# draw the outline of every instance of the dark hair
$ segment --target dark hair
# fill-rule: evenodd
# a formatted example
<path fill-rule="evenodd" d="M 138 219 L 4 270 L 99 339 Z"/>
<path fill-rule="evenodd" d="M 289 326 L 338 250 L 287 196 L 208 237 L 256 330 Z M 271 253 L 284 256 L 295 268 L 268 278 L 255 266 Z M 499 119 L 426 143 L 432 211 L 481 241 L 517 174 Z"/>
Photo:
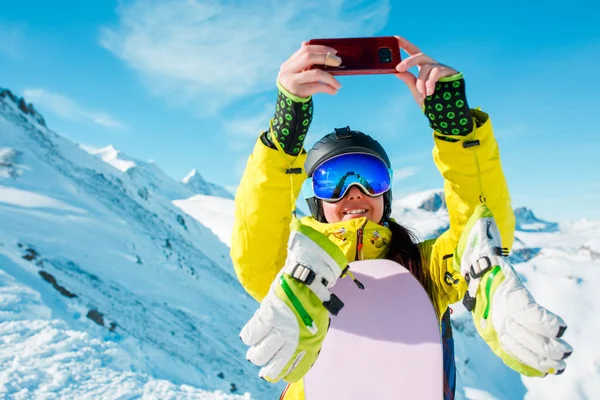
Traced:
<path fill-rule="evenodd" d="M 402 265 L 409 270 L 414 277 L 420 282 L 429 296 L 433 304 L 435 299 L 431 277 L 423 268 L 423 261 L 421 253 L 417 244 L 418 240 L 414 234 L 407 228 L 389 219 L 388 223 L 392 236 L 388 254 L 386 258 Z"/>

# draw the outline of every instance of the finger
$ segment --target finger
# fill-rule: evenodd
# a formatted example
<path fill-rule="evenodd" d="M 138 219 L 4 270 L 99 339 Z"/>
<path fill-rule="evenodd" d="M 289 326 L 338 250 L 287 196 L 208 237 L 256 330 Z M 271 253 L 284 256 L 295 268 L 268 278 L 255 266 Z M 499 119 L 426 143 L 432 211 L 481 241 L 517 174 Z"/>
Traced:
<path fill-rule="evenodd" d="M 309 83 L 307 84 L 303 84 L 298 87 L 298 92 L 300 97 L 306 97 L 311 96 L 317 93 L 324 93 L 334 95 L 338 93 L 338 89 L 334 88 L 329 85 L 322 83 Z"/>
<path fill-rule="evenodd" d="M 249 349 L 246 354 L 247 360 L 258 366 L 262 366 L 269 362 L 283 346 L 285 342 L 281 334 L 274 330 L 271 330 L 263 339 Z"/>
<path fill-rule="evenodd" d="M 431 96 L 435 91 L 436 85 L 441 77 L 446 76 L 454 75 L 454 73 L 450 73 L 450 71 L 454 72 L 453 70 L 444 66 L 441 66 L 441 64 L 437 64 L 437 66 L 434 66 L 427 79 L 425 82 L 425 91 L 427 96 Z"/>
<path fill-rule="evenodd" d="M 289 362 L 294 354 L 294 347 L 289 345 L 284 345 L 263 368 L 259 371 L 259 376 L 273 381 L 278 377 Z M 294 362 L 291 364 L 298 366 L 300 361 L 304 356 L 306 352 L 300 352 L 295 358 Z"/>
<path fill-rule="evenodd" d="M 282 68 L 289 68 L 289 65 L 294 62 L 297 58 L 308 52 L 325 54 L 329 53 L 332 54 L 336 54 L 337 50 L 327 46 L 319 45 L 309 45 L 307 41 L 303 41 L 301 47 L 295 52 L 282 64 Z"/>
<path fill-rule="evenodd" d="M 566 363 L 561 360 L 554 360 L 537 355 L 515 340 L 512 336 L 505 334 L 500 337 L 500 340 L 505 350 L 512 356 L 524 364 L 543 373 L 556 374 L 560 374 L 566 367 Z"/>
<path fill-rule="evenodd" d="M 333 54 L 329 53 L 323 53 L 307 52 L 301 54 L 292 60 L 286 65 L 286 69 L 292 72 L 300 72 L 309 68 L 314 65 L 318 65 L 339 66 L 342 62 L 341 58 Z"/>
<path fill-rule="evenodd" d="M 514 319 L 520 324 L 527 327 L 530 330 L 541 335 L 548 337 L 561 337 L 567 329 L 566 323 L 558 316 L 536 303 L 532 303 L 526 310 L 514 314 Z"/>
<path fill-rule="evenodd" d="M 422 53 L 420 53 L 409 57 L 400 62 L 397 69 L 401 72 L 407 71 L 411 68 L 415 66 L 421 67 L 426 64 L 437 64 L 437 62 L 430 57 Z"/>
<path fill-rule="evenodd" d="M 394 75 L 404 82 L 408 87 L 415 100 L 419 104 L 421 104 L 423 100 L 422 96 L 418 92 L 416 86 L 416 77 L 412 73 L 408 72 L 401 72 Z"/>
<path fill-rule="evenodd" d="M 240 334 L 240 337 L 244 344 L 248 346 L 252 346 L 264 338 L 265 335 L 271 330 L 272 324 L 264 320 L 261 315 L 261 309 L 259 308 L 252 318 L 251 318 L 243 328 Z"/>
<path fill-rule="evenodd" d="M 573 350 L 571 346 L 561 339 L 549 338 L 535 333 L 518 323 L 513 319 L 508 322 L 507 327 L 507 332 L 514 338 L 518 338 L 519 343 L 534 353 L 540 356 L 555 360 L 562 360 L 569 356 Z"/>
<path fill-rule="evenodd" d="M 399 36 L 395 36 L 398 41 L 399 47 L 404 50 L 405 50 L 408 55 L 411 56 L 422 52 L 421 51 L 417 46 L 416 46 L 410 42 L 406 39 Z"/>
<path fill-rule="evenodd" d="M 417 78 L 416 85 L 417 91 L 422 95 L 420 96 L 425 97 L 428 95 L 425 83 L 429 77 L 431 72 L 436 66 L 436 64 L 427 64 L 422 66 L 420 70 Z"/>
<path fill-rule="evenodd" d="M 294 59 L 300 56 L 305 53 L 313 53 L 326 54 L 328 53 L 333 54 L 337 54 L 337 50 L 332 48 L 328 46 L 320 45 L 310 45 L 306 42 L 303 42 L 301 48 L 294 53 L 290 56 L 289 60 Z"/>
<path fill-rule="evenodd" d="M 326 84 L 337 90 L 341 89 L 341 84 L 334 76 L 327 72 L 319 69 L 313 69 L 306 71 L 302 72 L 296 75 L 295 82 L 299 84 L 322 83 Z"/>

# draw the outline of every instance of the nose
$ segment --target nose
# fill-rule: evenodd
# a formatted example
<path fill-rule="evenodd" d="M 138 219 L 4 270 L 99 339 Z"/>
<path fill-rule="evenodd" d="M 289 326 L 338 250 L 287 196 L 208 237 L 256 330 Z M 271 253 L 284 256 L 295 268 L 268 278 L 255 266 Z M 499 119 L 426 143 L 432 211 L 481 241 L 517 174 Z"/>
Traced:
<path fill-rule="evenodd" d="M 361 199 L 364 197 L 364 193 L 362 191 L 359 187 L 355 185 L 356 186 L 351 186 L 348 190 L 345 197 L 349 200 Z"/>

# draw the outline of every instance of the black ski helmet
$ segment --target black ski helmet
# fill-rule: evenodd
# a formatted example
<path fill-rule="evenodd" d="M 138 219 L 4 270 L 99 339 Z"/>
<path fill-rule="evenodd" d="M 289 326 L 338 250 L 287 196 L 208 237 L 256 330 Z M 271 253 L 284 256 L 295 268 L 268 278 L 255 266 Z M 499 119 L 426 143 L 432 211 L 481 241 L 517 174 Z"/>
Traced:
<path fill-rule="evenodd" d="M 373 155 L 379 157 L 384 161 L 388 168 L 391 168 L 391 163 L 387 154 L 381 144 L 370 136 L 362 132 L 346 128 L 336 128 L 333 133 L 328 134 L 318 141 L 313 146 L 308 152 L 305 164 L 305 170 L 308 176 L 311 177 L 315 169 L 321 164 L 327 160 L 339 155 L 353 153 L 364 153 Z M 327 222 L 324 216 L 321 201 L 315 196 L 306 199 L 308 206 L 313 217 L 320 222 Z M 386 221 L 391 216 L 392 198 L 392 192 L 391 188 L 384 195 L 384 209 L 382 221 Z"/>

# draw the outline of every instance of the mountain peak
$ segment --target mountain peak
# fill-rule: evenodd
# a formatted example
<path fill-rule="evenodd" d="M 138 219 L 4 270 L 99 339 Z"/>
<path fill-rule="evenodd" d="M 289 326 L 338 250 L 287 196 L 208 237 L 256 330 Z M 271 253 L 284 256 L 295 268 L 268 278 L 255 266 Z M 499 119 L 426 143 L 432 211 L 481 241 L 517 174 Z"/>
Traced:
<path fill-rule="evenodd" d="M 185 184 L 189 184 L 190 181 L 194 180 L 198 180 L 202 182 L 206 182 L 205 181 L 202 176 L 198 173 L 196 169 L 194 168 L 182 179 L 182 183 Z"/>
<path fill-rule="evenodd" d="M 443 189 L 433 189 L 415 193 L 402 198 L 394 202 L 396 206 L 409 209 L 421 209 L 426 211 L 435 212 L 439 211 L 441 209 L 446 209 L 444 193 Z"/>
<path fill-rule="evenodd" d="M 87 152 L 92 155 L 98 156 L 105 162 L 123 172 L 127 172 L 131 168 L 136 167 L 136 163 L 130 160 L 119 158 L 120 151 L 118 150 L 111 144 L 101 148 L 95 148 L 91 146 L 81 144 L 80 147 Z"/>
<path fill-rule="evenodd" d="M 194 168 L 181 180 L 182 184 L 189 188 L 193 192 L 196 194 L 202 194 L 212 196 L 216 196 L 229 199 L 233 199 L 232 194 L 222 187 L 218 185 L 209 182 L 205 180 L 199 172 Z"/>
<path fill-rule="evenodd" d="M 534 215 L 533 211 L 526 207 L 519 207 L 514 209 L 514 212 L 516 220 L 516 229 L 520 231 L 527 232 L 555 232 L 559 230 L 558 223 L 545 221 L 538 218 Z"/>
<path fill-rule="evenodd" d="M 41 114 L 35 110 L 33 104 L 27 103 L 23 97 L 19 97 L 13 94 L 9 89 L 5 89 L 0 86 L 0 99 L 8 99 L 13 102 L 16 107 L 23 113 L 32 117 L 34 121 L 44 127 L 47 127 L 45 120 Z"/>

